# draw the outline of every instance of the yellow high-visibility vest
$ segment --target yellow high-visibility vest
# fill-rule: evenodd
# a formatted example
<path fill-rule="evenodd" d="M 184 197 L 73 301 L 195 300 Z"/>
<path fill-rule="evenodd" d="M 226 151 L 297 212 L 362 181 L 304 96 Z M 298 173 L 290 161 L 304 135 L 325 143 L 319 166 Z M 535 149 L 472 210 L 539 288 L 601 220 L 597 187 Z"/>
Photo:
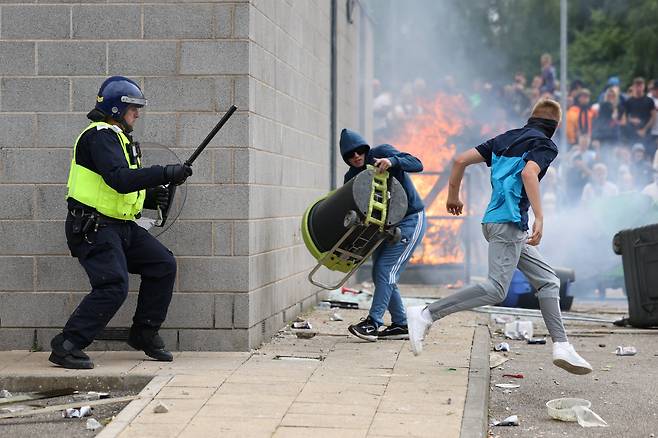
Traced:
<path fill-rule="evenodd" d="M 145 189 L 125 194 L 121 194 L 108 186 L 100 175 L 76 163 L 75 154 L 79 140 L 84 133 L 92 129 L 109 129 L 116 133 L 120 143 L 129 168 L 136 169 L 140 167 L 140 161 L 138 157 L 135 164 L 131 164 L 128 148 L 130 141 L 118 126 L 102 122 L 93 122 L 83 130 L 75 141 L 73 155 L 67 184 L 68 190 L 67 196 L 95 209 L 102 214 L 113 218 L 125 220 L 134 220 L 142 210 L 145 197 Z"/>

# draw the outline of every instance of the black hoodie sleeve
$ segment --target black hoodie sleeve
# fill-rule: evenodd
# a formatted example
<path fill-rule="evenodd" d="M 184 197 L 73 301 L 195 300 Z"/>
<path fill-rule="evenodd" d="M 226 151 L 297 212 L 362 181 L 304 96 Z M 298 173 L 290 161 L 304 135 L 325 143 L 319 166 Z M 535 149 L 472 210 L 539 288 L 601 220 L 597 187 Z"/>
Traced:
<path fill-rule="evenodd" d="M 127 162 L 120 142 L 116 134 L 111 129 L 102 129 L 100 130 L 92 130 L 80 141 L 76 155 L 76 162 L 81 165 L 101 175 L 106 184 L 119 193 L 124 194 L 160 185 L 165 184 L 164 171 L 163 167 L 158 165 L 139 169 L 130 169 Z"/>
<path fill-rule="evenodd" d="M 388 158 L 391 162 L 391 167 L 400 169 L 406 172 L 423 172 L 423 164 L 418 158 L 408 153 L 402 152 L 399 151 L 392 146 L 387 144 L 383 144 L 378 146 L 371 151 L 373 158 Z"/>

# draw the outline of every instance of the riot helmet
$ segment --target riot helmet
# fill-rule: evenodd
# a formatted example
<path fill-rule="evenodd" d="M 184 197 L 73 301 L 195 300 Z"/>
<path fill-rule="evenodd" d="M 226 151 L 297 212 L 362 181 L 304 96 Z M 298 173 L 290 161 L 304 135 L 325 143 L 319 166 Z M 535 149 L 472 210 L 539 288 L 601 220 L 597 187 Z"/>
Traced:
<path fill-rule="evenodd" d="M 124 115 L 129 105 L 134 105 L 138 107 L 142 107 L 147 105 L 147 100 L 137 83 L 130 79 L 122 76 L 112 76 L 105 80 L 99 89 L 96 101 L 95 109 L 101 112 L 105 116 L 111 117 L 118 122 L 125 126 Z"/>

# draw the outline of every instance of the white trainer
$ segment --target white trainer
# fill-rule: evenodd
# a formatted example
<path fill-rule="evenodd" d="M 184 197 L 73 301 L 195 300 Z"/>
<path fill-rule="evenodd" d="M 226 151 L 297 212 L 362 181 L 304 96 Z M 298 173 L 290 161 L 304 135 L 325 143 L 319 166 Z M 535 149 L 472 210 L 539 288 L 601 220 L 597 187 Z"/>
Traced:
<path fill-rule="evenodd" d="M 567 342 L 555 342 L 553 345 L 553 364 L 573 374 L 582 375 L 590 373 L 592 369 L 591 365 L 577 353 L 571 344 Z"/>
<path fill-rule="evenodd" d="M 423 314 L 425 307 L 423 306 L 414 306 L 406 309 L 408 331 L 411 349 L 414 355 L 417 356 L 422 352 L 422 343 L 431 326 L 433 321 L 427 319 Z"/>

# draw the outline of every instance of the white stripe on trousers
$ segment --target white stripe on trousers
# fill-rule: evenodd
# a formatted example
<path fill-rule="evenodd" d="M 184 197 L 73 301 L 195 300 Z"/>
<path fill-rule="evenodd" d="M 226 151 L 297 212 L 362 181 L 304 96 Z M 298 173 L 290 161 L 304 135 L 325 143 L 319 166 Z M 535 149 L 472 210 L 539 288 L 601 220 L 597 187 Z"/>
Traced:
<path fill-rule="evenodd" d="M 414 247 L 417 240 L 420 234 L 423 224 L 423 218 L 424 210 L 417 213 L 418 215 L 418 221 L 410 242 L 407 247 L 398 260 L 394 265 L 389 276 L 389 284 L 395 284 L 395 278 L 397 275 L 397 271 L 400 269 L 401 265 L 406 258 L 409 257 L 410 253 Z"/>

